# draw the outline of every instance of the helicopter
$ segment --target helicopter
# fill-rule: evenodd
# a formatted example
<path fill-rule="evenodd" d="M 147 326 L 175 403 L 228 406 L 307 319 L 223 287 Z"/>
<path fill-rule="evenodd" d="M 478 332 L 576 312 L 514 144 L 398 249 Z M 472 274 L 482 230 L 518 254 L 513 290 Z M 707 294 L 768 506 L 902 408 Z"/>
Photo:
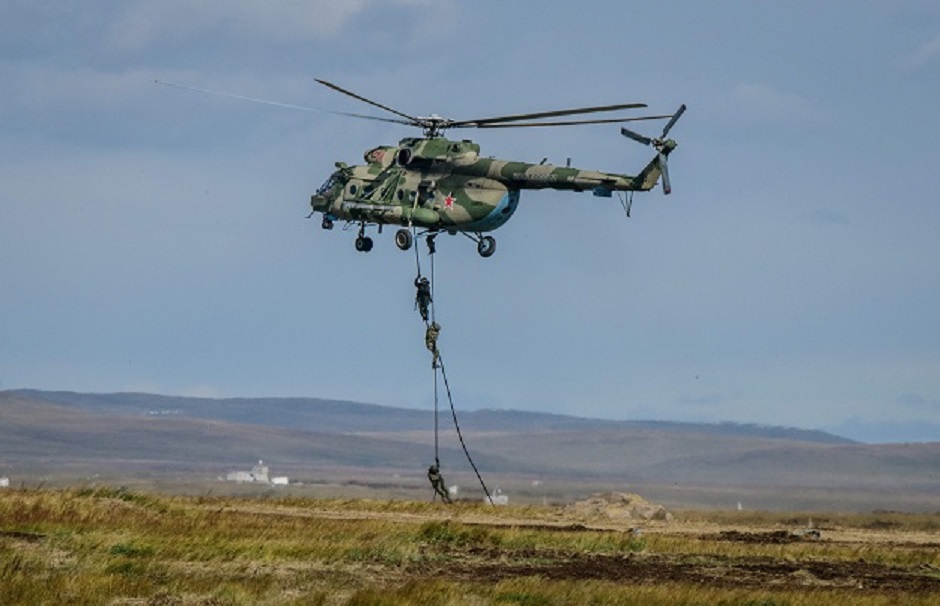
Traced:
<path fill-rule="evenodd" d="M 413 116 L 376 102 L 324 80 L 316 79 L 318 83 L 396 116 L 388 117 L 343 113 L 347 116 L 395 123 L 422 128 L 424 137 L 403 137 L 396 146 L 378 146 L 363 153 L 364 165 L 350 166 L 342 162 L 335 162 L 336 169 L 311 197 L 311 215 L 322 213 L 322 229 L 330 230 L 339 219 L 359 226 L 355 249 L 367 253 L 373 248 L 373 239 L 366 235 L 366 227 L 376 225 L 380 234 L 384 225 L 399 225 L 394 241 L 400 250 L 410 250 L 416 234 L 432 238 L 442 232 L 463 234 L 476 242 L 478 254 L 486 258 L 496 251 L 496 238 L 485 234 L 504 225 L 517 210 L 522 190 L 556 189 L 578 192 L 591 191 L 595 196 L 611 197 L 613 192 L 649 191 L 662 178 L 664 194 L 671 193 L 667 159 L 678 144 L 666 136 L 687 107 L 683 104 L 672 115 L 565 120 L 553 120 L 560 117 L 648 107 L 643 103 L 630 103 L 510 115 L 470 120 L 451 120 L 434 114 L 426 117 Z M 656 150 L 656 155 L 636 176 L 572 168 L 566 167 L 480 157 L 480 145 L 467 139 L 453 140 L 443 137 L 445 130 L 459 128 L 495 128 L 567 126 L 668 119 L 659 137 L 650 138 L 625 128 L 620 129 L 623 135 Z"/>
<path fill-rule="evenodd" d="M 373 247 L 373 239 L 366 234 L 367 227 L 375 225 L 380 234 L 384 225 L 398 225 L 394 240 L 400 250 L 410 250 L 416 236 L 428 236 L 429 247 L 439 233 L 462 234 L 476 242 L 479 255 L 490 258 L 496 251 L 496 238 L 486 234 L 504 225 L 518 209 L 521 191 L 547 189 L 581 192 L 590 191 L 596 196 L 610 198 L 615 192 L 650 191 L 661 178 L 664 194 L 671 193 L 667 159 L 678 144 L 666 136 L 687 108 L 683 103 L 674 114 L 645 116 L 560 120 L 556 118 L 646 108 L 646 103 L 628 103 L 499 116 L 469 120 L 453 120 L 434 114 L 423 117 L 410 115 L 318 78 L 317 83 L 393 115 L 386 117 L 318 109 L 154 80 L 161 85 L 293 109 L 325 112 L 355 118 L 381 121 L 421 128 L 424 136 L 402 138 L 396 146 L 378 146 L 363 153 L 364 165 L 350 166 L 343 162 L 335 162 L 335 170 L 310 198 L 311 211 L 308 217 L 322 213 L 321 228 L 332 231 L 336 220 L 359 226 L 355 250 L 368 253 Z M 649 120 L 667 120 L 659 137 L 648 137 L 623 127 L 620 134 L 655 149 L 656 155 L 637 175 L 630 175 L 572 168 L 569 162 L 562 168 L 543 162 L 536 164 L 480 156 L 480 146 L 469 139 L 453 140 L 444 137 L 445 130 L 461 128 L 497 128 L 552 127 L 618 123 Z M 624 204 L 628 217 L 630 207 Z"/>

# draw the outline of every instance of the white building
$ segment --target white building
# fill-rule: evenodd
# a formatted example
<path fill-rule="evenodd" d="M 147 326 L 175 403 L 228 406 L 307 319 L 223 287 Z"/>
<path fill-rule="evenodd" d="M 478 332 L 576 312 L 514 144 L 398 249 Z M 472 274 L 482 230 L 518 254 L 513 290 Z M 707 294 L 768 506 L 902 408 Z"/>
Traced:
<path fill-rule="evenodd" d="M 257 465 L 254 466 L 251 471 L 237 471 L 229 472 L 226 477 L 227 481 L 232 481 L 242 483 L 259 483 L 268 484 L 272 483 L 269 477 L 269 467 L 263 464 L 263 460 L 259 460 Z"/>
<path fill-rule="evenodd" d="M 232 481 L 242 483 L 247 483 L 254 482 L 254 478 L 250 471 L 234 471 L 228 473 L 226 477 L 226 481 Z"/>
<path fill-rule="evenodd" d="M 0 488 L 10 487 L 10 481 L 8 477 L 0 477 Z"/>
<path fill-rule="evenodd" d="M 262 483 L 270 483 L 269 476 L 269 467 L 264 465 L 262 460 L 259 460 L 257 465 L 253 466 L 251 473 L 253 477 L 255 482 Z"/>

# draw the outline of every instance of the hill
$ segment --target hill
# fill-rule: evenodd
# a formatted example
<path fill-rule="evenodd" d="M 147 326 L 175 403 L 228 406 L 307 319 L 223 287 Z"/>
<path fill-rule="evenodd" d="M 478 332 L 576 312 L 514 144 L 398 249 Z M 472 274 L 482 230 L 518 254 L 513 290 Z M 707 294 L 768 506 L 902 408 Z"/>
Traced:
<path fill-rule="evenodd" d="M 89 394 L 19 390 L 0 392 L 0 475 L 57 483 L 81 483 L 93 478 L 162 482 L 211 482 L 227 472 L 263 459 L 277 470 L 311 486 L 368 487 L 379 492 L 425 491 L 424 471 L 434 455 L 431 412 L 321 399 L 216 399 L 172 397 L 143 394 Z M 761 508 L 940 510 L 940 499 L 935 488 L 940 461 L 940 444 L 865 445 L 819 431 L 731 424 L 703 424 L 601 420 L 514 411 L 483 410 L 461 413 L 461 426 L 475 462 L 484 476 L 521 500 L 571 500 L 597 490 L 631 489 L 675 506 L 735 507 L 738 502 Z M 440 457 L 450 481 L 474 489 L 476 481 L 447 418 L 442 418 Z"/>
<path fill-rule="evenodd" d="M 428 429 L 430 416 L 428 411 L 390 407 L 352 402 L 311 398 L 242 398 L 220 399 L 168 396 L 139 393 L 96 394 L 29 390 L 17 390 L 0 393 L 35 399 L 96 414 L 130 416 L 167 416 L 339 433 L 402 431 L 420 431 Z M 777 438 L 824 443 L 851 443 L 848 439 L 821 431 L 794 428 L 731 423 L 701 424 L 658 421 L 618 421 L 523 411 L 482 409 L 478 411 L 461 411 L 460 422 L 479 431 L 502 431 L 515 432 L 619 429 L 645 429 L 700 433 L 717 436 Z"/>

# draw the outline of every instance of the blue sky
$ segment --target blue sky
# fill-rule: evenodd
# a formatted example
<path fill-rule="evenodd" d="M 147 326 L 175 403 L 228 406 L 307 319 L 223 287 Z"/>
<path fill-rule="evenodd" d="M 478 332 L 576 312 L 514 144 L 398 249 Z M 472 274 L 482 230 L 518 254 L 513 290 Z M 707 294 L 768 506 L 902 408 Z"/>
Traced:
<path fill-rule="evenodd" d="M 867 440 L 940 440 L 940 118 L 940 6 L 933 2 L 586 2 L 568 3 L 425 0 L 286 1 L 7 2 L 0 11 L 0 387 L 112 392 L 129 390 L 218 397 L 310 396 L 429 408 L 431 379 L 420 320 L 412 309 L 414 257 L 396 249 L 387 230 L 369 255 L 353 250 L 354 231 L 323 231 L 307 216 L 309 197 L 338 160 L 356 164 L 366 149 L 416 134 L 396 125 L 272 107 L 154 85 L 154 79 L 335 111 L 368 113 L 372 110 L 315 83 L 321 77 L 411 114 L 464 118 L 641 100 L 662 114 L 685 102 L 690 108 L 670 134 L 680 143 L 670 162 L 674 194 L 637 194 L 629 220 L 616 200 L 559 192 L 525 192 L 514 219 L 493 234 L 500 243 L 495 257 L 481 260 L 465 238 L 439 238 L 436 288 L 442 347 L 459 408 L 511 408 L 607 418 L 745 422 L 823 428 Z M 616 172 L 635 172 L 649 160 L 650 150 L 620 136 L 616 125 L 455 133 L 480 143 L 483 155 L 557 164 Z"/>

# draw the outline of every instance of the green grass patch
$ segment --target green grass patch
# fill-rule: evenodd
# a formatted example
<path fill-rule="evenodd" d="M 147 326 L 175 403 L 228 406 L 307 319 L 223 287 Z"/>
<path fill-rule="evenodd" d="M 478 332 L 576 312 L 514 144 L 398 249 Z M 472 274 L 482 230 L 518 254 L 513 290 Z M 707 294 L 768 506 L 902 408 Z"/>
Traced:
<path fill-rule="evenodd" d="M 169 496 L 139 493 L 123 488 L 102 487 L 61 490 L 0 490 L 0 602 L 12 604 L 72 603 L 353 604 L 776 604 L 852 603 L 856 604 L 927 603 L 940 591 L 940 557 L 934 543 L 890 540 L 803 541 L 780 544 L 720 540 L 716 537 L 649 529 L 640 537 L 625 531 L 586 528 L 554 508 L 501 508 L 461 503 L 451 507 L 401 501 L 375 501 Z M 816 516 L 822 522 L 882 536 L 921 529 L 929 540 L 930 517 L 911 519 L 897 513 L 851 518 Z M 751 528 L 756 536 L 789 523 L 786 518 L 751 514 L 733 519 L 734 529 Z M 728 516 L 698 513 L 676 522 L 678 528 L 692 521 L 720 525 Z M 870 526 L 879 519 L 892 524 Z"/>

